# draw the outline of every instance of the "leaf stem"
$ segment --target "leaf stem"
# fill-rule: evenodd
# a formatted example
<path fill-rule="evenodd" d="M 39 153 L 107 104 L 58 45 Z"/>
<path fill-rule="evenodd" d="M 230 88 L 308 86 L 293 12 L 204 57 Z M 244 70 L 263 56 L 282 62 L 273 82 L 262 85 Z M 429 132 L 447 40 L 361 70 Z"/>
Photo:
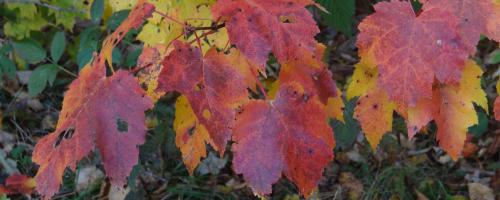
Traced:
<path fill-rule="evenodd" d="M 201 43 L 200 38 L 196 32 L 197 31 L 192 32 L 194 33 L 197 43 L 200 49 L 200 51 L 202 51 L 202 47 Z"/>
<path fill-rule="evenodd" d="M 207 32 L 206 32 L 199 36 L 199 38 L 202 38 L 215 33 L 218 31 L 215 30 L 211 30 Z M 189 42 L 187 43 L 191 44 L 199 39 L 195 39 Z"/>
<path fill-rule="evenodd" d="M 66 73 L 76 78 L 79 76 L 74 73 L 66 69 L 62 66 L 56 64 L 57 67 Z"/>
<path fill-rule="evenodd" d="M 265 89 L 259 79 L 257 74 L 256 74 L 255 70 L 251 70 L 254 77 L 255 77 L 257 85 L 259 88 L 261 92 L 264 96 L 264 99 L 266 100 L 270 99 L 269 98 L 266 91 L 265 90 Z M 248 64 L 248 61 L 247 62 Z"/>

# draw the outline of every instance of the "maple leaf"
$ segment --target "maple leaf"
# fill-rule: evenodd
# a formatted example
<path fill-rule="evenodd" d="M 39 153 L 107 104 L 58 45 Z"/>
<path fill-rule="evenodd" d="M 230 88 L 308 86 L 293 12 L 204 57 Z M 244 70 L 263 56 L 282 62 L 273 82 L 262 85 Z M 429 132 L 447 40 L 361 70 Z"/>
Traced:
<path fill-rule="evenodd" d="M 359 99 L 356 107 L 354 113 L 355 118 L 359 121 L 361 126 L 370 145 L 374 150 L 378 145 L 380 140 L 385 133 L 392 130 L 393 112 L 396 106 L 393 102 L 390 101 L 387 95 L 384 91 L 379 89 L 376 89 L 363 96 Z"/>
<path fill-rule="evenodd" d="M 498 40 L 500 39 L 500 16 L 494 14 L 500 12 L 500 6 L 495 6 L 491 0 L 429 0 L 424 3 L 422 10 L 426 11 L 437 10 L 443 10 L 451 13 L 458 18 L 458 30 L 468 49 L 470 54 L 474 54 L 476 51 L 476 45 L 480 39 L 481 34 L 486 34 L 487 37 Z"/>
<path fill-rule="evenodd" d="M 458 83 L 468 54 L 467 47 L 458 33 L 456 28 L 459 23 L 455 18 L 450 18 L 451 12 L 436 9 L 425 10 L 416 16 L 410 3 L 393 0 L 389 2 L 381 2 L 375 5 L 375 13 L 365 18 L 359 26 L 360 32 L 357 45 L 361 55 L 372 55 L 379 71 L 379 84 L 388 94 L 390 98 L 400 104 L 407 104 L 414 105 L 422 98 L 432 98 L 432 86 L 435 76 L 441 83 Z"/>
<path fill-rule="evenodd" d="M 488 110 L 486 97 L 486 93 L 481 89 L 481 81 L 482 69 L 473 61 L 469 60 L 465 66 L 463 75 L 459 85 L 436 86 L 434 90 L 432 99 L 425 99 L 418 103 L 414 108 L 410 107 L 408 110 L 408 132 L 410 139 L 422 127 L 426 125 L 430 120 L 434 119 L 438 127 L 437 138 L 441 147 L 455 160 L 460 156 L 466 139 L 466 135 L 469 127 L 478 123 L 477 115 L 473 103 L 477 104 L 484 109 Z"/>
<path fill-rule="evenodd" d="M 322 174 L 323 169 L 333 157 L 333 149 L 335 145 L 333 137 L 333 132 L 327 122 L 327 115 L 323 105 L 316 96 L 307 96 L 306 92 L 300 84 L 296 83 L 282 84 L 274 101 L 253 100 L 243 106 L 240 113 L 237 117 L 233 138 L 235 142 L 233 149 L 234 153 L 233 166 L 235 171 L 241 174 L 255 193 L 262 195 L 269 194 L 272 189 L 272 185 L 280 178 L 282 173 L 298 186 L 301 193 L 307 196 L 316 186 Z M 302 159 L 307 157 L 315 159 Z"/>
<path fill-rule="evenodd" d="M 45 198 L 49 198 L 57 192 L 65 169 L 69 167 L 72 171 L 76 169 L 77 162 L 89 154 L 96 145 L 101 155 L 107 175 L 114 185 L 124 185 L 128 175 L 138 159 L 138 145 L 144 143 L 146 131 L 145 116 L 144 112 L 153 106 L 151 99 L 145 95 L 136 78 L 129 72 L 121 70 L 106 78 L 106 59 L 111 65 L 110 53 L 114 47 L 131 28 L 140 26 L 143 18 L 151 13 L 155 7 L 140 0 L 129 15 L 114 33 L 107 37 L 100 54 L 95 56 L 91 64 L 87 64 L 80 72 L 79 76 L 71 83 L 63 101 L 63 106 L 55 131 L 38 141 L 34 149 L 32 160 L 40 166 L 35 178 L 38 192 Z"/>
<path fill-rule="evenodd" d="M 207 129 L 215 145 L 214 148 L 223 153 L 225 149 L 227 141 L 230 139 L 236 113 L 239 106 L 249 100 L 247 88 L 252 88 L 256 80 L 254 67 L 243 57 L 237 51 L 230 54 L 219 53 L 214 49 L 209 50 L 203 59 L 199 48 L 192 47 L 188 44 L 177 41 L 174 41 L 174 51 L 163 61 L 163 68 L 160 73 L 159 82 L 159 89 L 164 92 L 175 91 L 179 92 L 187 97 L 198 119 Z"/>
<path fill-rule="evenodd" d="M 40 165 L 36 178 L 38 192 L 45 197 L 49 197 L 56 193 L 62 180 L 62 176 L 66 167 L 75 170 L 77 162 L 90 153 L 95 145 L 98 148 L 103 160 L 105 170 L 112 183 L 118 185 L 124 185 L 128 175 L 138 159 L 138 146 L 144 142 L 146 131 L 144 110 L 151 109 L 153 105 L 149 97 L 145 96 L 136 79 L 129 72 L 119 71 L 107 79 L 105 71 L 96 66 L 86 66 L 81 72 L 78 78 L 71 83 L 63 101 L 63 107 L 55 131 L 38 141 L 33 153 L 33 161 Z"/>
<path fill-rule="evenodd" d="M 205 126 L 200 123 L 193 111 L 188 99 L 184 96 L 179 96 L 176 102 L 176 107 L 174 125 L 174 129 L 176 133 L 176 146 L 180 148 L 183 158 L 183 160 L 187 168 L 190 175 L 193 175 L 195 169 L 198 165 L 200 163 L 200 159 L 207 156 L 207 152 L 205 146 L 206 144 L 210 144 L 214 146 L 210 138 L 207 130 Z"/>
<path fill-rule="evenodd" d="M 258 65 L 263 72 L 269 54 L 271 50 L 280 62 L 285 62 L 293 57 L 302 57 L 302 54 L 298 54 L 297 49 L 304 48 L 313 53 L 317 43 L 314 37 L 319 31 L 312 16 L 304 6 L 314 4 L 312 0 L 276 0 L 272 1 L 266 0 L 219 0 L 212 9 L 215 20 L 221 18 L 225 20 L 230 41 L 248 58 Z"/>
<path fill-rule="evenodd" d="M 34 189 L 36 184 L 34 179 L 25 175 L 19 174 L 13 174 L 9 176 L 8 176 L 6 180 L 4 185 L 0 185 L 0 195 L 3 194 L 30 194 L 32 193 Z"/>
<path fill-rule="evenodd" d="M 469 59 L 466 63 L 461 81 L 458 85 L 445 85 L 437 83 L 433 90 L 433 96 L 430 98 L 421 98 L 414 106 L 404 105 L 399 105 L 395 102 L 387 98 L 385 91 L 378 88 L 376 81 L 371 80 L 368 84 L 363 83 L 363 88 L 370 87 L 369 92 L 364 89 L 358 90 L 353 90 L 355 95 L 362 94 L 355 110 L 355 116 L 360 122 L 362 128 L 372 148 L 376 148 L 380 140 L 384 134 L 392 129 L 392 115 L 394 110 L 406 119 L 408 130 L 408 136 L 410 139 L 423 127 L 427 125 L 430 121 L 435 120 L 438 128 L 437 140 L 439 140 L 439 144 L 455 161 L 461 153 L 464 144 L 467 128 L 477 123 L 477 116 L 473 104 L 474 103 L 488 111 L 486 95 L 481 86 L 481 82 L 480 78 L 483 72 L 479 66 L 473 61 Z M 365 71 L 370 64 L 359 63 L 356 70 Z M 350 87 L 361 84 L 352 81 Z M 362 73 L 355 80 L 360 77 L 366 77 L 366 73 Z"/>

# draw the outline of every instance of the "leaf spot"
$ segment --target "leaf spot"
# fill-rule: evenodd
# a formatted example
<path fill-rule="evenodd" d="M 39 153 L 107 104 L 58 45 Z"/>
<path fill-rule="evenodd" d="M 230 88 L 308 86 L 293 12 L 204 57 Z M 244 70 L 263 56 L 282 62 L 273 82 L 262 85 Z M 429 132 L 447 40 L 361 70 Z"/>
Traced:
<path fill-rule="evenodd" d="M 123 133 L 128 132 L 128 123 L 124 120 L 120 118 L 119 117 L 116 121 L 117 130 L 121 133 Z"/>

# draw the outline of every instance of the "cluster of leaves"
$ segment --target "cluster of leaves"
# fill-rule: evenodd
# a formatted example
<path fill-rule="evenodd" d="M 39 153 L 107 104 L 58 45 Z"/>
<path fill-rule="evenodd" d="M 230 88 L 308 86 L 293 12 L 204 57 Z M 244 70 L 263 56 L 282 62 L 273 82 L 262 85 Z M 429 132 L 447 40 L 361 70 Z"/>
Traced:
<path fill-rule="evenodd" d="M 241 175 L 257 195 L 266 195 L 272 192 L 272 186 L 283 174 L 296 185 L 302 195 L 307 196 L 315 189 L 325 167 L 333 158 L 335 143 L 333 131 L 328 122 L 331 117 L 351 125 L 355 119 L 348 116 L 344 120 L 343 101 L 330 72 L 322 60 L 326 47 L 314 39 L 319 30 L 307 6 L 314 6 L 322 10 L 324 6 L 331 11 L 322 13 L 326 20 L 348 35 L 352 34 L 351 26 L 354 13 L 354 1 L 344 4 L 337 1 L 287 0 L 202 0 L 180 1 L 176 0 L 86 1 L 67 6 L 67 1 L 54 1 L 50 3 L 64 9 L 87 10 L 87 12 L 56 12 L 30 4 L 8 4 L 7 10 L 31 9 L 33 13 L 14 16 L 4 27 L 6 36 L 18 39 L 10 43 L 22 65 L 42 63 L 32 73 L 27 86 L 32 96 L 41 93 L 47 84 L 52 85 L 59 70 L 67 71 L 61 63 L 67 39 L 63 31 L 55 31 L 50 47 L 50 58 L 40 44 L 28 38 L 34 31 L 40 31 L 54 17 L 57 24 L 69 29 L 75 25 L 75 18 L 90 18 L 93 24 L 99 24 L 102 17 L 107 19 L 107 29 L 113 32 L 99 45 L 100 30 L 97 25 L 80 32 L 77 47 L 69 43 L 68 48 L 76 49 L 74 57 L 81 71 L 65 94 L 61 113 L 54 132 L 39 140 L 33 152 L 33 161 L 40 165 L 36 177 L 36 190 L 45 198 L 49 198 L 58 192 L 65 169 L 76 170 L 78 162 L 94 151 L 99 151 L 107 176 L 112 184 L 122 186 L 138 161 L 138 146 L 144 143 L 147 130 L 145 113 L 166 93 L 178 94 L 173 127 L 176 133 L 175 144 L 179 147 L 188 172 L 193 174 L 201 159 L 207 156 L 207 144 L 223 156 L 229 148 L 233 153 L 233 170 Z M 420 10 L 414 11 L 410 2 L 391 1 L 375 4 L 375 13 L 363 20 L 359 27 L 358 46 L 361 60 L 356 66 L 352 81 L 347 90 L 347 100 L 360 96 L 355 109 L 346 111 L 354 114 L 372 147 L 376 148 L 383 135 L 392 129 L 394 110 L 407 121 L 409 139 L 432 120 L 437 123 L 439 145 L 455 159 L 461 155 L 468 127 L 478 123 L 474 103 L 489 113 L 487 98 L 481 87 L 481 68 L 467 57 L 474 54 L 481 33 L 497 41 L 500 37 L 500 5 L 488 0 L 426 0 Z M 114 69 L 122 60 L 118 42 L 134 40 L 128 32 L 137 32 L 137 39 L 144 43 L 144 47 L 133 50 L 125 59 L 128 69 Z M 15 76 L 15 65 L 6 55 L 10 46 L 0 48 L 0 75 Z M 271 54 L 281 66 L 276 80 L 268 80 L 266 73 L 266 64 Z M 500 120 L 500 99 L 496 99 L 494 110 L 496 118 Z"/>
<path fill-rule="evenodd" d="M 38 142 L 33 153 L 33 161 L 40 165 L 36 178 L 37 191 L 45 197 L 49 197 L 56 193 L 66 166 L 75 171 L 76 164 L 96 147 L 100 153 L 108 176 L 113 184 L 124 185 L 125 179 L 137 162 L 138 152 L 137 146 L 144 143 L 146 129 L 144 112 L 153 106 L 153 102 L 167 92 L 176 91 L 183 95 L 178 98 L 174 128 L 177 134 L 176 143 L 181 149 L 185 163 L 191 174 L 206 153 L 205 144 L 211 144 L 220 154 L 224 154 L 228 141 L 232 139 L 236 143 L 233 147 L 235 171 L 242 174 L 256 194 L 264 195 L 271 192 L 272 184 L 280 178 L 282 173 L 298 185 L 302 194 L 307 195 L 315 188 L 325 166 L 333 157 L 334 139 L 327 117 L 341 118 L 341 102 L 331 75 L 321 60 L 325 48 L 313 38 L 319 31 L 306 6 L 316 4 L 312 1 L 257 1 L 252 3 L 244 1 L 197 1 L 181 4 L 172 1 L 163 6 L 163 1 L 153 2 L 138 1 L 128 16 L 104 42 L 99 54 L 93 56 L 92 61 L 84 67 L 66 92 L 60 117 L 55 131 Z M 148 22 L 137 37 L 148 45 L 141 53 L 136 69 L 113 71 L 113 49 L 131 28 L 138 28 L 147 17 Z M 269 53 L 273 53 L 282 66 L 273 94 L 268 96 L 259 79 L 259 74 L 265 78 L 265 66 Z M 197 10 L 193 20 L 178 13 L 181 9 Z M 159 36 L 149 37 L 151 26 L 155 26 Z M 130 8 L 117 2 L 110 5 L 118 9 Z M 163 38 L 161 29 L 165 25 L 169 31 Z M 300 158 L 312 156 L 317 159 L 305 161 Z M 106 65 L 110 67 L 111 76 L 106 76 Z M 140 83 L 146 84 L 146 91 L 140 87 Z M 139 79 L 134 78 L 135 71 L 139 73 Z M 260 92 L 261 96 L 249 97 Z M 229 43 L 236 47 L 231 49 Z M 309 115 L 312 110 L 315 114 Z"/>
<path fill-rule="evenodd" d="M 485 93 L 481 87 L 482 69 L 472 60 L 467 59 L 476 52 L 476 45 L 482 33 L 494 40 L 500 40 L 500 6 L 489 0 L 479 1 L 428 0 L 423 2 L 421 10 L 415 12 L 409 2 L 394 1 L 375 4 L 375 13 L 363 20 L 359 26 L 360 33 L 357 44 L 361 61 L 356 67 L 352 82 L 347 91 L 347 98 L 361 96 L 355 111 L 355 117 L 359 120 L 368 140 L 372 147 L 376 148 L 383 135 L 392 129 L 393 112 L 395 111 L 406 119 L 408 137 L 411 138 L 432 120 L 436 122 L 438 128 L 437 139 L 441 147 L 455 160 L 462 154 L 468 128 L 479 123 L 473 102 L 488 112 L 488 104 Z M 499 105 L 495 103 L 495 111 Z"/>

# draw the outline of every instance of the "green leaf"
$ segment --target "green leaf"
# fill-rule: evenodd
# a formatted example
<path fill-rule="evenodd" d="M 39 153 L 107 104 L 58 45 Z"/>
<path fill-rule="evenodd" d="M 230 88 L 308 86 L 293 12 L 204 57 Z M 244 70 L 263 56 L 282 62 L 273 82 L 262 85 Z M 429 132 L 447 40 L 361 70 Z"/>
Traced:
<path fill-rule="evenodd" d="M 489 63 L 492 64 L 499 64 L 500 62 L 500 50 L 497 50 L 492 53 L 490 55 Z"/>
<path fill-rule="evenodd" d="M 132 67 L 136 65 L 137 64 L 137 60 L 140 55 L 142 51 L 142 46 L 141 48 L 137 48 L 129 52 L 128 53 L 125 60 L 125 66 L 130 67 Z"/>
<path fill-rule="evenodd" d="M 8 43 L 3 44 L 0 48 L 0 54 L 2 54 L 2 55 L 7 53 L 11 51 L 12 51 L 12 46 Z"/>
<path fill-rule="evenodd" d="M 35 96 L 42 92 L 46 87 L 48 82 L 51 86 L 54 81 L 56 77 L 58 70 L 57 66 L 53 64 L 47 64 L 39 66 L 31 73 L 28 83 L 28 92 L 30 96 Z"/>
<path fill-rule="evenodd" d="M 326 24 L 332 26 L 349 36 L 353 34 L 352 28 L 354 19 L 355 9 L 355 0 L 317 0 L 318 4 L 319 3 L 329 11 L 329 13 L 322 12 L 320 13 L 323 19 L 325 20 Z"/>
<path fill-rule="evenodd" d="M 13 48 L 14 46 L 15 51 L 22 59 L 31 64 L 35 64 L 44 60 L 46 56 L 46 52 L 39 44 L 32 40 L 21 40 L 23 41 L 18 41 L 12 42 Z"/>
<path fill-rule="evenodd" d="M 341 149 L 347 149 L 351 147 L 355 141 L 357 136 L 360 131 L 360 126 L 356 121 L 353 116 L 356 99 L 352 99 L 351 101 L 345 103 L 344 114 L 344 119 L 345 123 L 335 120 L 332 121 L 332 125 L 334 130 L 335 138 L 337 147 Z"/>
<path fill-rule="evenodd" d="M 80 47 L 77 54 L 77 65 L 79 66 L 79 70 L 83 68 L 87 63 L 89 63 L 92 58 L 94 52 L 97 51 L 97 41 L 89 43 L 90 44 L 80 46 Z"/>
<path fill-rule="evenodd" d="M 57 32 L 54 36 L 51 43 L 51 57 L 54 63 L 57 63 L 60 59 L 64 51 L 66 44 L 66 39 L 64 33 L 64 32 L 60 31 L 62 32 Z"/>
<path fill-rule="evenodd" d="M 15 78 L 16 74 L 16 67 L 14 63 L 8 58 L 2 55 L 0 55 L 0 77 L 3 75 L 5 75 L 9 77 L 10 78 Z"/>
<path fill-rule="evenodd" d="M 121 11 L 113 13 L 114 14 L 110 17 L 109 18 L 107 22 L 107 29 L 111 31 L 114 31 L 127 17 L 129 13 L 129 10 L 121 10 Z"/>
<path fill-rule="evenodd" d="M 411 2 L 413 9 L 415 13 L 419 13 L 423 4 L 418 1 L 420 0 L 411 0 Z"/>
<path fill-rule="evenodd" d="M 122 57 L 123 57 L 120 49 L 118 48 L 114 48 L 112 51 L 112 60 L 113 64 L 120 65 L 122 61 Z"/>
<path fill-rule="evenodd" d="M 100 36 L 100 32 L 98 27 L 91 27 L 86 29 L 80 34 L 79 38 L 79 45 L 77 53 L 76 61 L 78 66 L 80 70 L 81 69 L 92 59 L 93 52 L 97 51 L 98 41 L 98 40 Z"/>
<path fill-rule="evenodd" d="M 481 109 L 475 109 L 477 110 L 478 120 L 478 124 L 477 124 L 473 126 L 469 127 L 468 132 L 475 136 L 474 137 L 478 138 L 482 136 L 483 134 L 487 132 L 488 128 L 488 122 L 489 120 L 487 114 Z"/>
<path fill-rule="evenodd" d="M 91 6 L 91 8 L 90 12 L 92 21 L 96 23 L 99 22 L 103 15 L 104 9 L 104 1 L 102 0 L 94 0 Z"/>

